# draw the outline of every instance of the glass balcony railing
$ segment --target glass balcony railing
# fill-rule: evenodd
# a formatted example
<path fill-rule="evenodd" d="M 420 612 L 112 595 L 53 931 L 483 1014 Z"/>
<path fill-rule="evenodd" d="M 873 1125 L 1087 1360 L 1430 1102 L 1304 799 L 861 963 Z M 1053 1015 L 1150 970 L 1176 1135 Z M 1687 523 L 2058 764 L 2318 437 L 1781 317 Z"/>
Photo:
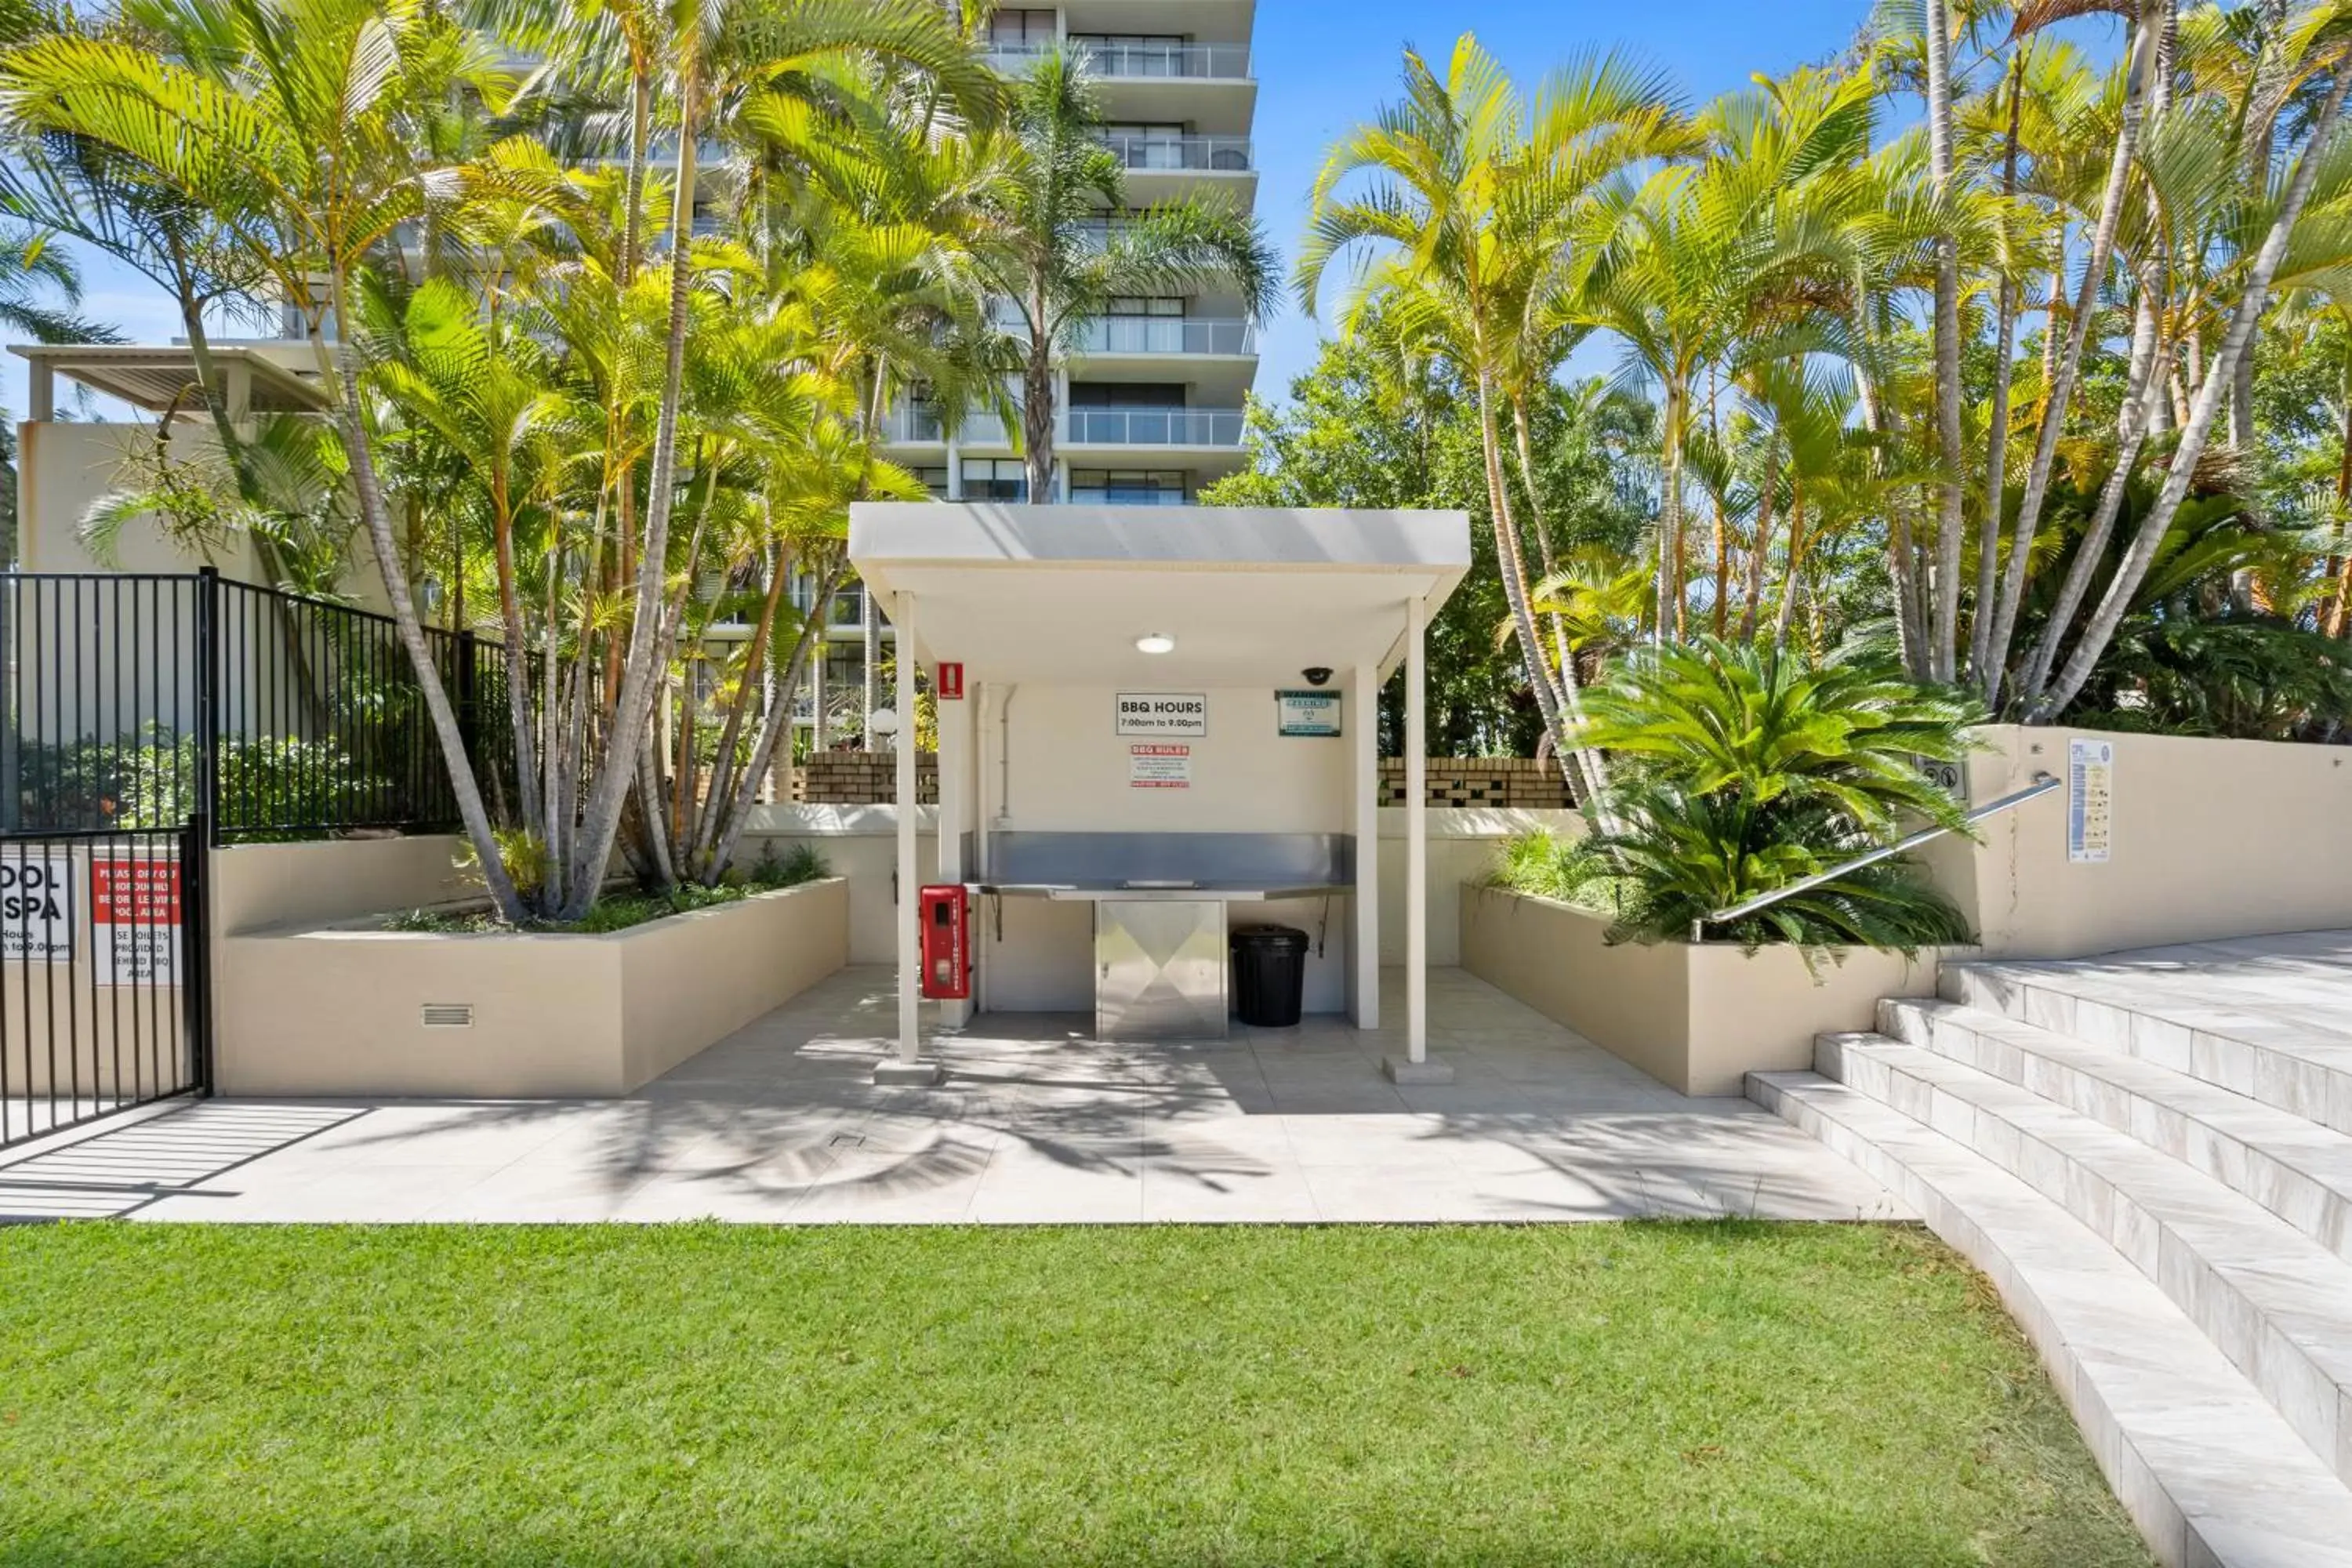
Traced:
<path fill-rule="evenodd" d="M 1240 409 L 1172 408 L 1110 408 L 1079 407 L 1067 410 L 1066 439 L 1074 444 L 1213 447 L 1237 447 L 1242 439 L 1244 415 Z"/>
<path fill-rule="evenodd" d="M 893 442 L 937 443 L 945 438 L 938 410 L 925 404 L 902 404 L 887 411 L 883 419 L 884 439 Z"/>
<path fill-rule="evenodd" d="M 1079 332 L 1076 347 L 1079 353 L 1100 354 L 1204 354 L 1242 355 L 1256 353 L 1254 325 L 1244 320 L 1162 316 L 1109 316 L 1090 322 Z"/>
<path fill-rule="evenodd" d="M 1249 46 L 1240 43 L 1195 43 L 1167 41 L 1114 41 L 1071 37 L 1063 47 L 1097 77 L 1110 79 L 1151 79 L 1242 80 L 1249 77 Z M 1002 74 L 1016 75 L 1025 70 L 1055 46 L 1050 41 L 1024 42 L 992 42 L 986 50 L 990 65 Z"/>
<path fill-rule="evenodd" d="M 1071 38 L 1069 47 L 1086 60 L 1095 74 L 1108 79 L 1244 79 L 1249 74 L 1248 47 L 1239 43 L 1182 43 L 1161 41 L 1115 42 L 1088 38 Z"/>
<path fill-rule="evenodd" d="M 1180 489 L 1150 489 L 1138 488 L 1076 486 L 1070 490 L 1070 500 L 1076 504 L 1129 506 L 1181 506 L 1190 504 L 1190 498 Z"/>
<path fill-rule="evenodd" d="M 1242 173 L 1252 169 L 1252 143 L 1248 138 L 1237 136 L 1121 133 L 1108 135 L 1103 140 L 1129 171 L 1197 171 Z"/>

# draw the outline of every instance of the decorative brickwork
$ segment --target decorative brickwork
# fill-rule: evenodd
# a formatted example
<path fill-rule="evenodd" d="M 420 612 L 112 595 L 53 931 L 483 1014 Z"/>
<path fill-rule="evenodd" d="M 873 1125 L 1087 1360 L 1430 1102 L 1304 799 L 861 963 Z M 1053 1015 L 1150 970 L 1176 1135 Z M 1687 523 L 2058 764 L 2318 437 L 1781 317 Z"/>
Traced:
<path fill-rule="evenodd" d="M 1493 807 L 1530 809 L 1562 809 L 1571 805 L 1559 768 L 1549 762 L 1517 758 L 1430 758 L 1426 763 L 1426 805 L 1440 807 Z M 1404 805 L 1404 761 L 1399 757 L 1381 760 L 1381 805 Z"/>
<path fill-rule="evenodd" d="M 896 758 L 893 753 L 836 751 L 820 753 L 796 767 L 793 775 L 793 799 L 802 804 L 856 805 L 892 804 L 896 797 Z M 919 752 L 917 758 L 919 804 L 938 803 L 938 769 L 936 753 Z"/>

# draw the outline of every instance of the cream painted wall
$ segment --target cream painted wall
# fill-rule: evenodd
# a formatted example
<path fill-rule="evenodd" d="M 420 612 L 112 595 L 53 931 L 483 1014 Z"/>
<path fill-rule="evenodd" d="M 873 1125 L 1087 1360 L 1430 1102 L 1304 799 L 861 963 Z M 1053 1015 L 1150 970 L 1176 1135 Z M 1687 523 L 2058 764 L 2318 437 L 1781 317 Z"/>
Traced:
<path fill-rule="evenodd" d="M 277 931 L 226 939 L 222 972 L 239 978 L 237 994 L 222 997 L 215 1079 L 221 1093 L 251 1095 L 608 1096 L 625 1094 L 782 1003 L 839 967 L 845 956 L 846 887 L 828 879 L 602 934 L 492 933 L 428 936 L 363 927 Z M 470 1004 L 474 1021 L 469 1027 L 425 1027 L 420 1014 L 425 1003 Z"/>
<path fill-rule="evenodd" d="M 266 582 L 250 542 L 241 537 L 222 542 L 209 555 L 180 547 L 149 520 L 136 521 L 121 531 L 112 561 L 99 562 L 79 536 L 79 524 L 94 501 L 136 479 L 133 457 L 153 441 L 153 426 L 143 424 L 26 421 L 19 424 L 19 564 L 26 573 L 80 573 L 106 571 L 182 574 L 212 563 L 226 577 L 258 584 Z M 382 612 L 389 605 L 368 539 L 356 533 L 352 543 L 352 563 L 339 587 L 360 606 Z M 217 445 L 209 428 L 185 422 L 174 426 L 170 444 L 175 460 L 200 462 L 216 458 Z"/>
<path fill-rule="evenodd" d="M 2070 864 L 2066 847 L 2066 792 L 2057 790 L 1985 822 L 1979 846 L 1948 839 L 1928 847 L 1922 857 L 1979 928 L 1988 956 L 2073 958 L 2133 947 L 2352 925 L 2352 748 L 1991 726 L 1981 732 L 1989 747 L 1970 763 L 1970 797 L 1979 805 L 2025 786 L 2039 770 L 2065 777 L 2069 740 L 2081 735 L 2115 744 L 2112 857 L 2104 864 Z"/>
<path fill-rule="evenodd" d="M 1183 789 L 1137 789 L 1129 784 L 1129 748 L 1142 740 L 1116 734 L 1115 688 L 1029 684 L 1013 692 L 1010 715 L 1010 815 L 1003 827 L 1033 831 L 1336 833 L 1347 831 L 1349 752 L 1344 738 L 1280 737 L 1272 688 L 1209 690 L 1206 736 L 1170 739 L 1192 748 L 1192 782 Z M 982 803 L 992 816 L 1003 809 L 1001 731 L 992 703 L 981 747 Z"/>

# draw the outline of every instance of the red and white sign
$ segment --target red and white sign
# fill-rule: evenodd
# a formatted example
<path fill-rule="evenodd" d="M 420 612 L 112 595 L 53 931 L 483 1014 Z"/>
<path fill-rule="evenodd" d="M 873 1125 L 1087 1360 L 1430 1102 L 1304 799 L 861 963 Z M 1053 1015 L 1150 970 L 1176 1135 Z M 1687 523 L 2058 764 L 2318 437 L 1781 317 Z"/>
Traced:
<path fill-rule="evenodd" d="M 1139 789 L 1184 789 L 1190 786 L 1192 747 L 1182 744 L 1156 743 L 1130 745 L 1130 786 Z"/>
<path fill-rule="evenodd" d="M 181 869 L 175 858 L 116 856 L 93 858 L 90 868 L 94 983 L 102 985 L 121 984 L 175 985 L 182 931 Z"/>
<path fill-rule="evenodd" d="M 935 684 L 935 694 L 940 700 L 961 700 L 964 696 L 964 665 L 961 662 L 940 662 L 937 667 Z"/>

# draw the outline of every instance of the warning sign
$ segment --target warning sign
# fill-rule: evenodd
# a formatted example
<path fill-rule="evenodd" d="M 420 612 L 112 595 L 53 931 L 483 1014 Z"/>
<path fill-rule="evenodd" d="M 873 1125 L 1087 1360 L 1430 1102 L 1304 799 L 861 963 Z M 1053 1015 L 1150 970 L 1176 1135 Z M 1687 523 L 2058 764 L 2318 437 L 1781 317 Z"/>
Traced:
<path fill-rule="evenodd" d="M 0 959 L 70 963 L 74 954 L 70 852 L 63 849 L 16 849 L 0 852 Z"/>
<path fill-rule="evenodd" d="M 1191 780 L 1191 746 L 1182 744 L 1136 744 L 1129 747 L 1131 787 L 1141 789 L 1188 789 Z"/>
<path fill-rule="evenodd" d="M 182 921 L 180 866 L 174 858 L 138 857 L 94 858 L 90 870 L 95 984 L 176 985 Z"/>

